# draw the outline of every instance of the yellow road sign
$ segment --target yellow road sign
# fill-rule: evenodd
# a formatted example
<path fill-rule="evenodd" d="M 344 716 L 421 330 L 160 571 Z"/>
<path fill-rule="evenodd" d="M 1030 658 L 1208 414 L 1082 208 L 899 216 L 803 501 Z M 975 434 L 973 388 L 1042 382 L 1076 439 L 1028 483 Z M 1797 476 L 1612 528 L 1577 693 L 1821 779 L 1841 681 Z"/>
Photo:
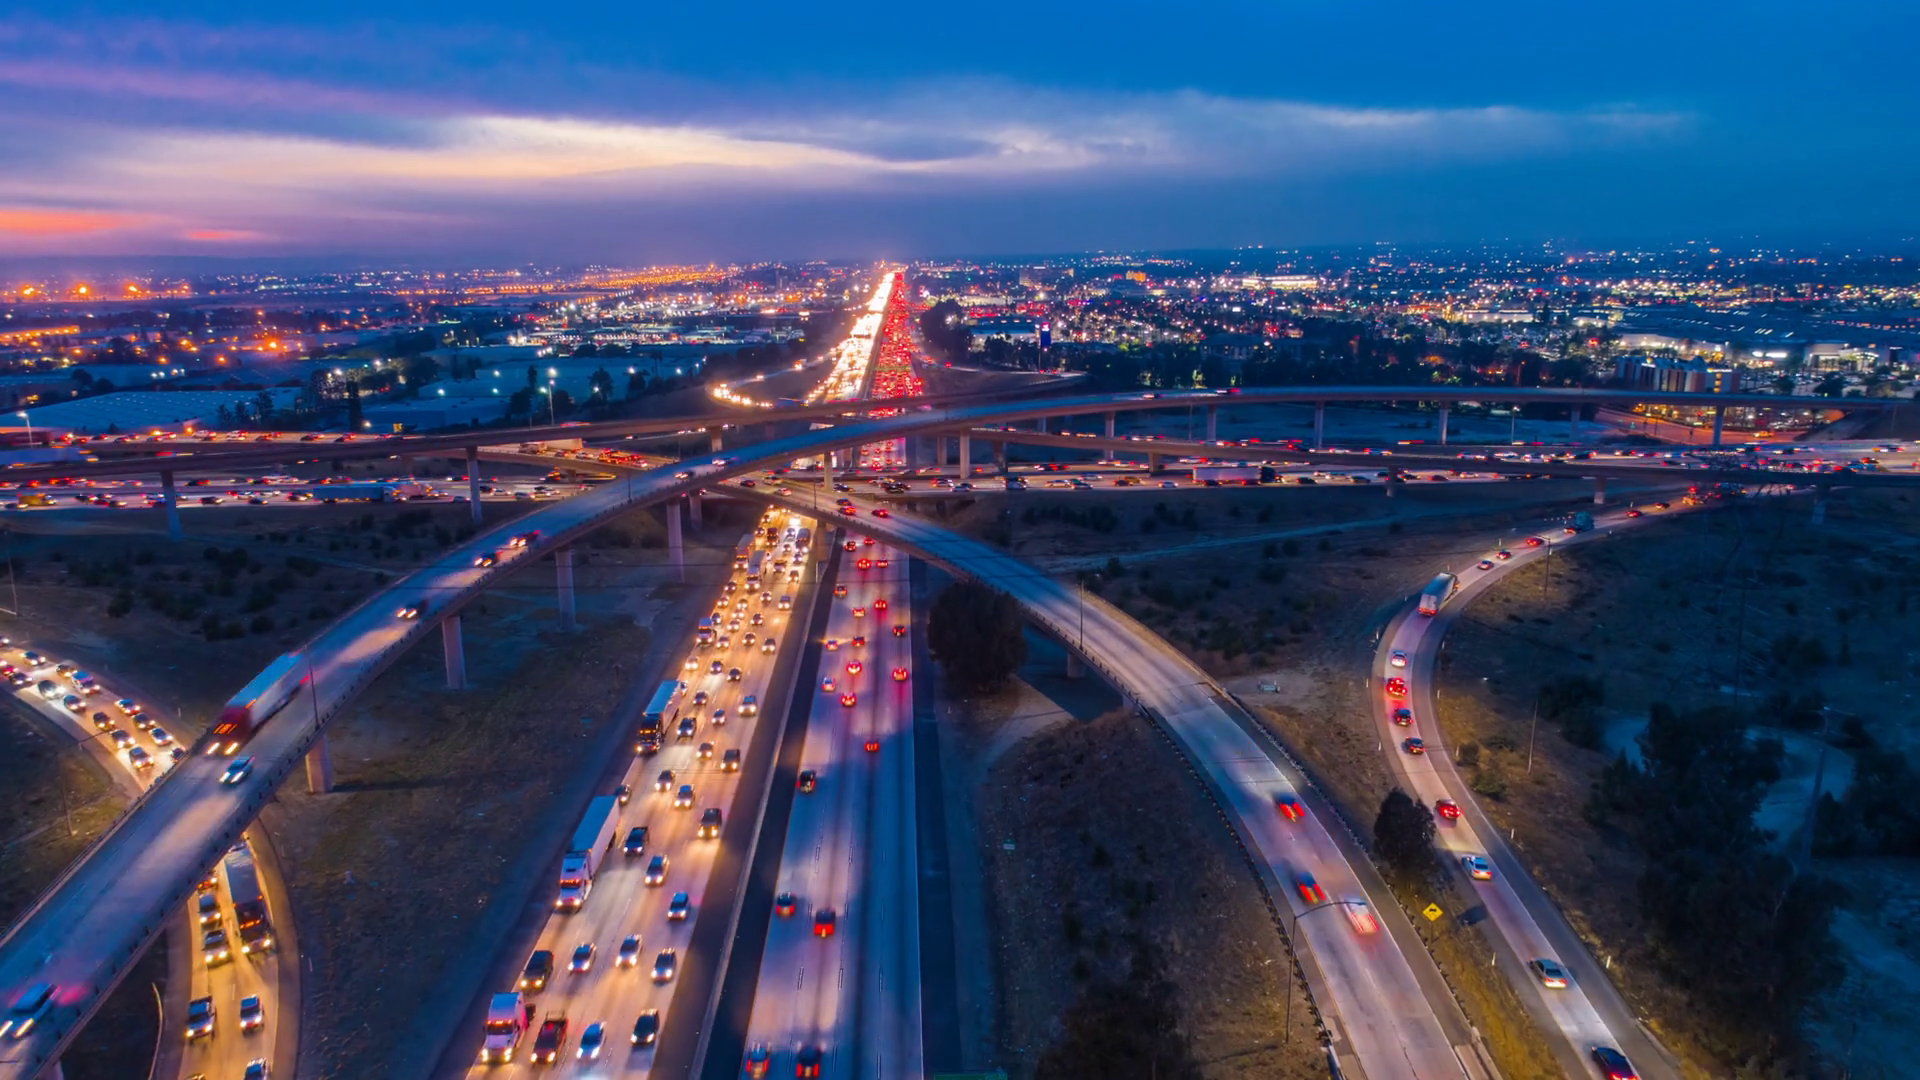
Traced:
<path fill-rule="evenodd" d="M 1441 908 L 1436 904 L 1430 903 L 1423 911 L 1424 916 L 1430 921 L 1436 921 L 1442 916 L 1443 912 Z"/>

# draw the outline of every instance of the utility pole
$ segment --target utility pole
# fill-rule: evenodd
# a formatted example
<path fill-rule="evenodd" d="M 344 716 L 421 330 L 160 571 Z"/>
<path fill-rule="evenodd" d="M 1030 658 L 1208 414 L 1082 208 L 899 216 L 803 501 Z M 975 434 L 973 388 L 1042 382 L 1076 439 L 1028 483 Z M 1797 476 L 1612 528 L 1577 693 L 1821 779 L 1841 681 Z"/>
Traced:
<path fill-rule="evenodd" d="M 1530 721 L 1528 752 L 1526 772 L 1530 776 L 1533 767 L 1535 742 L 1535 735 L 1537 731 L 1538 707 L 1538 702 L 1536 697 Z"/>

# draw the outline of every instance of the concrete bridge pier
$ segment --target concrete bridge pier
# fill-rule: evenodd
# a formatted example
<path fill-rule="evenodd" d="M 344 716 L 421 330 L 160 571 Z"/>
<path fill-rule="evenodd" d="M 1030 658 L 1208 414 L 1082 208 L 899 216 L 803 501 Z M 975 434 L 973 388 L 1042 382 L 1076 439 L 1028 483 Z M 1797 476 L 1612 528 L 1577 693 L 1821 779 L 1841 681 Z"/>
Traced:
<path fill-rule="evenodd" d="M 706 429 L 710 442 L 710 452 L 717 453 L 723 449 L 723 426 L 713 426 Z"/>
<path fill-rule="evenodd" d="M 703 526 L 702 511 L 702 500 L 700 491 L 695 491 L 688 494 L 688 505 L 690 524 L 697 530 Z"/>
<path fill-rule="evenodd" d="M 411 479 L 417 475 L 416 456 L 408 454 L 400 456 L 400 462 L 401 470 L 405 477 Z"/>
<path fill-rule="evenodd" d="M 1066 663 L 1065 678 L 1077 680 L 1085 676 L 1085 665 L 1080 656 L 1069 650 L 1066 654 Z"/>
<path fill-rule="evenodd" d="M 993 446 L 993 452 L 995 467 L 998 475 L 1003 477 L 1009 474 L 1007 451 L 1007 444 L 1003 441 L 994 441 Z"/>
<path fill-rule="evenodd" d="M 1116 438 L 1116 431 L 1117 413 L 1112 410 L 1104 414 L 1104 434 L 1107 439 L 1112 439 Z"/>
<path fill-rule="evenodd" d="M 447 690 L 464 690 L 466 686 L 461 615 L 452 614 L 441 621 Z"/>
<path fill-rule="evenodd" d="M 1153 452 L 1149 452 L 1148 457 L 1148 474 L 1151 476 L 1162 475 L 1164 471 L 1161 454 Z"/>
<path fill-rule="evenodd" d="M 478 446 L 468 446 L 466 450 L 466 465 L 469 484 L 469 499 L 471 520 L 474 525 L 482 524 L 481 492 L 481 483 L 479 471 Z"/>
<path fill-rule="evenodd" d="M 1593 505 L 1605 505 L 1606 501 L 1606 482 L 1604 477 L 1596 477 L 1593 498 Z"/>
<path fill-rule="evenodd" d="M 1385 486 L 1385 495 L 1389 498 L 1395 497 L 1396 490 L 1400 485 L 1401 475 L 1398 469 L 1389 468 L 1386 476 L 1382 478 Z"/>
<path fill-rule="evenodd" d="M 570 545 L 556 550 L 557 586 L 557 599 L 560 628 L 564 631 L 576 630 L 573 561 L 573 550 Z"/>
<path fill-rule="evenodd" d="M 1576 404 L 1570 407 L 1570 443 L 1577 444 L 1580 440 L 1581 427 L 1580 406 Z"/>
<path fill-rule="evenodd" d="M 163 469 L 161 473 L 164 507 L 170 540 L 178 541 L 184 538 L 179 516 L 177 490 L 173 471 Z"/>
<path fill-rule="evenodd" d="M 1218 406 L 1208 406 L 1205 411 L 1206 441 L 1210 444 L 1218 442 Z"/>
<path fill-rule="evenodd" d="M 672 563 L 676 571 L 677 580 L 685 582 L 684 542 L 683 544 L 681 501 L 678 497 L 667 501 L 665 507 L 667 542 Z"/>
<path fill-rule="evenodd" d="M 959 475 L 962 480 L 968 480 L 971 475 L 971 456 L 970 435 L 962 434 L 957 437 L 958 467 Z"/>
<path fill-rule="evenodd" d="M 1722 446 L 1725 406 L 1716 406 L 1714 410 L 1714 416 L 1711 445 L 1715 447 Z"/>
<path fill-rule="evenodd" d="M 309 793 L 314 795 L 330 793 L 334 785 L 334 777 L 327 737 L 323 732 L 313 744 L 305 756 L 305 770 Z"/>
<path fill-rule="evenodd" d="M 1324 450 L 1324 437 L 1326 402 L 1315 402 L 1314 407 L 1313 440 L 1313 446 L 1315 450 Z"/>
<path fill-rule="evenodd" d="M 1448 431 L 1450 416 L 1450 406 L 1443 404 L 1438 408 L 1438 443 L 1443 446 L 1448 444 Z"/>

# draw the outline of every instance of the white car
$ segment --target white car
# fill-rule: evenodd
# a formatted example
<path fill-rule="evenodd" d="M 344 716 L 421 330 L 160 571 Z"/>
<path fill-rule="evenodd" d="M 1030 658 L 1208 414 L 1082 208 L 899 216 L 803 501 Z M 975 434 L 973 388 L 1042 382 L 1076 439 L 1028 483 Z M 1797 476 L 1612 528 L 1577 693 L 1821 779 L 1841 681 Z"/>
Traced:
<path fill-rule="evenodd" d="M 1395 650 L 1390 654 L 1389 661 L 1390 666 L 1397 668 L 1404 668 L 1408 666 L 1408 659 L 1407 654 L 1403 651 Z"/>
<path fill-rule="evenodd" d="M 1491 880 L 1493 872 L 1489 862 L 1483 855 L 1464 855 L 1461 860 L 1462 865 L 1473 880 Z"/>

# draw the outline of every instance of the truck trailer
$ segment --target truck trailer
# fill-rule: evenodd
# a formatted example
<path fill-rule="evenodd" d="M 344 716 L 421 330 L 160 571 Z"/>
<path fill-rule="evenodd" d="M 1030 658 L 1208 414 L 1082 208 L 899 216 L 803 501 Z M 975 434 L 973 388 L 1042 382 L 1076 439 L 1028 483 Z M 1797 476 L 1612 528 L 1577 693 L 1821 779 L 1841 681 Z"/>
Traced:
<path fill-rule="evenodd" d="M 590 802 L 586 813 L 571 839 L 562 859 L 555 910 L 571 912 L 580 910 L 591 890 L 595 874 L 613 848 L 620 823 L 617 797 L 612 795 L 597 796 Z"/>
<path fill-rule="evenodd" d="M 234 907 L 238 933 L 241 941 L 241 953 L 249 955 L 265 953 L 273 947 L 274 939 L 266 899 L 259 883 L 256 866 L 248 844 L 243 841 L 224 857 L 224 868 L 228 883 L 229 895 Z"/>
<path fill-rule="evenodd" d="M 1458 577 L 1449 573 L 1441 573 L 1423 590 L 1419 598 L 1418 609 L 1420 614 L 1428 616 L 1436 615 L 1442 606 L 1459 588 Z"/>
<path fill-rule="evenodd" d="M 659 752 L 665 726 L 677 712 L 675 704 L 681 685 L 677 680 L 667 680 L 661 684 L 643 712 L 640 721 L 636 739 L 635 754 L 650 755 Z"/>
<path fill-rule="evenodd" d="M 232 755 L 264 724 L 293 700 L 309 680 L 310 668 L 301 654 L 296 652 L 282 655 L 231 699 L 221 712 L 209 740 L 207 753 Z"/>
<path fill-rule="evenodd" d="M 1193 470 L 1193 477 L 1196 482 L 1210 486 L 1235 484 L 1242 485 L 1252 485 L 1272 480 L 1272 470 L 1252 465 L 1196 465 Z"/>

